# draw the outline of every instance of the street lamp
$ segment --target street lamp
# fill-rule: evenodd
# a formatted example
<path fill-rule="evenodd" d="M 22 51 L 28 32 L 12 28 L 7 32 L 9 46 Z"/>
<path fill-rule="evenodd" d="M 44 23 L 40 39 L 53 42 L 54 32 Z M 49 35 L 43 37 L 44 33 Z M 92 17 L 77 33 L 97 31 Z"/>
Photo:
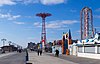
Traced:
<path fill-rule="evenodd" d="M 10 53 L 11 46 L 10 46 L 12 42 L 11 41 L 7 42 L 9 43 L 9 51 Z"/>
<path fill-rule="evenodd" d="M 2 53 L 6 53 L 5 52 L 4 48 L 6 39 L 5 40 L 4 38 L 0 40 L 3 41 L 3 46 L 2 51 L 3 49 Z"/>
<path fill-rule="evenodd" d="M 3 46 L 5 46 L 5 41 L 7 40 L 3 38 L 3 39 L 0 40 L 3 41 Z"/>

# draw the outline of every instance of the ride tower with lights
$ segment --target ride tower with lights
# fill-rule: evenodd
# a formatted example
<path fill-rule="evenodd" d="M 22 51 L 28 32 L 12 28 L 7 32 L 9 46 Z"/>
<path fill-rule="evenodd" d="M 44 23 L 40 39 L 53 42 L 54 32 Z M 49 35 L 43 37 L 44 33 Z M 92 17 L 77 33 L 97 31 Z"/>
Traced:
<path fill-rule="evenodd" d="M 94 37 L 93 22 L 92 10 L 90 8 L 86 7 L 84 7 L 81 11 L 80 15 L 81 25 L 81 40 L 93 38 L 91 37 Z"/>

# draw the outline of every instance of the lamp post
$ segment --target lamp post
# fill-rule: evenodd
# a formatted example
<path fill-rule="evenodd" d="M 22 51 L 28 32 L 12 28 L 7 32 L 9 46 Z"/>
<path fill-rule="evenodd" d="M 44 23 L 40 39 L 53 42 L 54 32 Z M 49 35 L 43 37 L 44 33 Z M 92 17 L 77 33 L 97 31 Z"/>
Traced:
<path fill-rule="evenodd" d="M 3 41 L 3 46 L 2 51 L 3 49 L 2 53 L 6 53 L 5 52 L 4 48 L 6 39 L 5 40 L 4 38 L 0 40 Z"/>
<path fill-rule="evenodd" d="M 5 41 L 7 40 L 3 38 L 3 39 L 0 40 L 3 41 L 3 46 L 5 46 Z"/>
<path fill-rule="evenodd" d="M 11 41 L 7 42 L 9 43 L 9 53 L 11 49 L 11 46 L 10 46 L 12 42 Z"/>

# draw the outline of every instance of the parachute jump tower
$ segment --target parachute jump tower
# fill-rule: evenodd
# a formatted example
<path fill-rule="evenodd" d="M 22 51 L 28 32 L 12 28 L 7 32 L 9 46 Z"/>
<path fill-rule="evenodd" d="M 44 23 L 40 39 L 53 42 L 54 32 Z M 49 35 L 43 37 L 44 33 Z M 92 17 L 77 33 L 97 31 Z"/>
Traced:
<path fill-rule="evenodd" d="M 51 16 L 51 14 L 49 13 L 39 13 L 35 15 L 38 16 L 42 18 L 42 27 L 41 40 L 42 46 L 44 49 L 46 42 L 46 30 L 45 23 L 45 19 L 47 16 Z"/>

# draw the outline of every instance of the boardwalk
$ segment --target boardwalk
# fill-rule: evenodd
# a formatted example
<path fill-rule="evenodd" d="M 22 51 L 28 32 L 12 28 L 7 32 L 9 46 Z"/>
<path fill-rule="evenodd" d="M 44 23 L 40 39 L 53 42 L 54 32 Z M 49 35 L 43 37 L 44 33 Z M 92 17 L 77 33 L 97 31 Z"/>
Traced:
<path fill-rule="evenodd" d="M 57 57 L 50 56 L 44 53 L 42 56 L 38 56 L 36 52 L 29 52 L 29 61 L 27 62 L 31 62 L 33 64 L 66 64 L 64 63 L 71 64 L 78 64 L 70 61 L 69 61 L 61 59 Z"/>
<path fill-rule="evenodd" d="M 59 57 L 55 57 L 53 54 L 49 53 L 43 53 L 43 55 L 42 56 L 38 56 L 36 52 L 29 52 L 29 61 L 27 61 L 33 64 L 100 64 L 99 60 L 100 62 L 100 60 L 94 59 L 85 58 L 73 56 L 60 55 Z"/>

